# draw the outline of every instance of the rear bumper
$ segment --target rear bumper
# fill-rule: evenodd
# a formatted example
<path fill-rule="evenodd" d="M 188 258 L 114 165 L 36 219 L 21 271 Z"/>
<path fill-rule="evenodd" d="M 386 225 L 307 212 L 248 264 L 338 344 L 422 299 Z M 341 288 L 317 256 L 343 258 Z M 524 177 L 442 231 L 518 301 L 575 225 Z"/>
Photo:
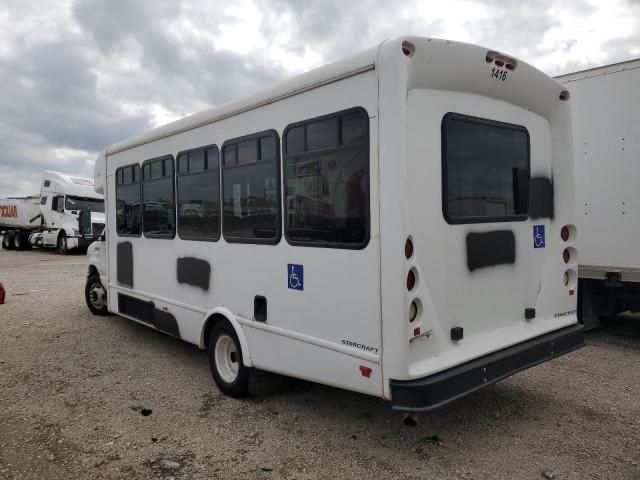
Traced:
<path fill-rule="evenodd" d="M 416 412 L 433 410 L 461 397 L 506 378 L 518 372 L 565 354 L 584 346 L 581 324 L 577 324 L 529 340 L 504 349 L 430 376 L 408 381 L 390 380 L 392 399 L 392 409 L 400 411 Z"/>

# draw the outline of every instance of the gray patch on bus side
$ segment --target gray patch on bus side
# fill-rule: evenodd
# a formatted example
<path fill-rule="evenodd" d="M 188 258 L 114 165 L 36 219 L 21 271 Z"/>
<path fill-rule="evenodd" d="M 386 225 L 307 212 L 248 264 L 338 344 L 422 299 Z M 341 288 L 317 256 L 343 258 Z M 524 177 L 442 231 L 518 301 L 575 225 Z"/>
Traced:
<path fill-rule="evenodd" d="M 119 284 L 133 288 L 133 251 L 131 242 L 121 242 L 117 244 L 117 281 Z"/>
<path fill-rule="evenodd" d="M 171 313 L 165 312 L 154 308 L 153 323 L 155 327 L 159 330 L 163 332 L 171 335 L 181 339 L 178 325 L 176 319 Z"/>
<path fill-rule="evenodd" d="M 489 232 L 475 233 L 468 233 L 466 237 L 467 264 L 470 271 L 482 268 L 504 264 L 511 264 L 515 263 L 515 234 L 510 230 L 498 230 Z"/>
<path fill-rule="evenodd" d="M 554 217 L 554 188 L 552 180 L 546 177 L 532 177 L 530 180 L 530 195 L 529 218 L 534 219 L 546 218 L 553 219 Z"/>
<path fill-rule="evenodd" d="M 178 283 L 188 284 L 202 289 L 206 291 L 209 291 L 211 268 L 209 262 L 197 258 L 189 257 L 185 257 L 177 259 L 177 279 Z"/>

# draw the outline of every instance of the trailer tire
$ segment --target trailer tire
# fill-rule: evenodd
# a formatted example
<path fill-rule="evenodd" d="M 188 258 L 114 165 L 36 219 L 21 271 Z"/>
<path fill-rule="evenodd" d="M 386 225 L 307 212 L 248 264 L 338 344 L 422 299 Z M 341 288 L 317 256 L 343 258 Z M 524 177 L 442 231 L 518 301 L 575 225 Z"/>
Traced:
<path fill-rule="evenodd" d="M 99 275 L 93 274 L 88 277 L 85 287 L 85 299 L 88 309 L 95 315 L 105 316 L 109 315 L 107 299 L 107 293 L 102 284 Z"/>
<path fill-rule="evenodd" d="M 57 249 L 59 254 L 61 255 L 65 255 L 69 254 L 69 250 L 67 246 L 67 237 L 65 232 L 63 232 L 58 236 L 57 245 Z"/>
<path fill-rule="evenodd" d="M 15 231 L 14 234 L 14 239 L 13 241 L 15 249 L 20 251 L 24 250 L 28 250 L 30 247 L 29 241 L 29 237 L 30 233 L 22 231 Z"/>
<path fill-rule="evenodd" d="M 15 248 L 14 245 L 14 238 L 15 232 L 11 230 L 5 232 L 5 234 L 3 238 L 2 246 L 3 248 L 8 250 L 12 250 Z"/>
<path fill-rule="evenodd" d="M 249 379 L 250 369 L 244 366 L 240 343 L 234 329 L 228 321 L 220 321 L 211 330 L 207 347 L 207 352 L 211 373 L 217 386 L 222 393 L 228 396 L 237 398 L 246 397 L 249 393 Z"/>

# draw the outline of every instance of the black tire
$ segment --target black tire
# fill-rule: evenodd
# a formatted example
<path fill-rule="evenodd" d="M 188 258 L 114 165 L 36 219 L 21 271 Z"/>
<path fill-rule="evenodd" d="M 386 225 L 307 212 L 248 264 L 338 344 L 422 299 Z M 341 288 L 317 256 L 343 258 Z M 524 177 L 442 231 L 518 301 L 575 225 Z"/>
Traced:
<path fill-rule="evenodd" d="M 107 303 L 107 295 L 106 291 L 101 283 L 99 275 L 95 274 L 88 277 L 85 287 L 85 299 L 87 306 L 91 312 L 95 315 L 105 316 L 109 314 Z"/>
<path fill-rule="evenodd" d="M 65 255 L 69 254 L 69 250 L 67 246 L 67 237 L 65 232 L 63 232 L 58 236 L 57 245 L 57 249 L 59 254 L 61 255 Z"/>
<path fill-rule="evenodd" d="M 2 245 L 4 249 L 11 250 L 15 249 L 14 244 L 14 238 L 15 232 L 11 230 L 10 231 L 6 231 L 4 236 Z"/>
<path fill-rule="evenodd" d="M 228 396 L 236 398 L 246 397 L 249 393 L 249 379 L 250 369 L 243 365 L 243 358 L 240 344 L 234 329 L 227 321 L 220 321 L 213 328 L 210 333 L 207 346 L 207 351 L 210 370 L 214 380 L 217 386 L 222 393 Z M 217 358 L 221 360 L 222 365 L 218 365 Z M 233 370 L 236 369 L 235 378 L 233 378 Z M 229 353 L 228 357 L 224 353 Z"/>
<path fill-rule="evenodd" d="M 19 231 L 14 232 L 14 239 L 13 241 L 15 249 L 21 251 L 29 249 L 30 246 L 29 241 L 29 232 Z"/>

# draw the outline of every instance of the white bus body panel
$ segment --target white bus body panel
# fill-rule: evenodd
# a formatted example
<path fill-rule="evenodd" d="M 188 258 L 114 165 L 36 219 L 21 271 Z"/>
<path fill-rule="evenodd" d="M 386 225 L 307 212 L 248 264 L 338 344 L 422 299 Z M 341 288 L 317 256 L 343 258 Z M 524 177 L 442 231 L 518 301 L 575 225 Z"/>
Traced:
<path fill-rule="evenodd" d="M 377 79 L 374 69 L 366 72 L 209 124 L 107 156 L 107 208 L 109 272 L 117 270 L 117 243 L 127 241 L 132 243 L 134 263 L 134 289 L 127 289 L 112 281 L 109 294 L 110 311 L 118 311 L 118 292 L 157 300 L 157 308 L 165 307 L 178 319 L 181 338 L 199 345 L 206 311 L 219 305 L 233 312 L 242 325 L 249 344 L 249 354 L 254 367 L 379 396 L 382 390 L 380 355 L 381 350 L 379 229 L 376 208 L 371 211 L 371 238 L 363 250 L 293 247 L 282 237 L 277 245 L 264 245 L 229 243 L 222 238 L 216 242 L 199 242 L 183 240 L 176 236 L 173 240 L 118 237 L 115 230 L 115 172 L 118 167 L 169 154 L 176 157 L 179 151 L 215 143 L 220 147 L 225 140 L 274 128 L 281 139 L 284 128 L 290 123 L 358 106 L 364 108 L 369 115 L 370 159 L 370 203 L 377 206 Z M 209 291 L 178 283 L 176 277 L 176 261 L 183 257 L 196 257 L 210 261 L 212 271 Z M 304 265 L 304 291 L 288 289 L 287 267 L 290 263 Z M 268 304 L 268 322 L 263 324 L 253 321 L 253 302 L 256 295 L 266 296 Z M 369 353 L 343 345 L 343 340 L 369 346 Z M 369 378 L 362 377 L 359 368 L 360 364 L 369 366 L 374 370 Z"/>
<path fill-rule="evenodd" d="M 640 83 L 640 59 L 561 76 L 557 79 L 565 84 L 571 93 L 571 100 L 574 116 L 574 142 L 576 190 L 578 213 L 578 232 L 580 240 L 580 278 L 604 279 L 605 272 L 617 271 L 622 272 L 622 280 L 640 282 L 640 191 L 638 184 L 640 177 L 640 95 L 637 90 Z"/>
<path fill-rule="evenodd" d="M 563 274 L 569 266 L 562 262 L 562 250 L 570 244 L 561 244 L 560 231 L 563 225 L 574 223 L 570 110 L 568 105 L 557 98 L 563 86 L 520 60 L 517 67 L 503 82 L 490 76 L 491 67 L 481 63 L 487 51 L 480 47 L 449 42 L 406 37 L 417 46 L 411 59 L 395 56 L 392 52 L 400 46 L 389 41 L 382 46 L 380 67 L 380 162 L 381 193 L 380 197 L 382 260 L 383 357 L 385 397 L 390 398 L 389 379 L 408 380 L 427 376 L 555 330 L 577 323 L 575 281 L 567 287 L 563 283 Z M 531 177 L 545 177 L 557 186 L 552 191 L 554 209 L 549 218 L 529 218 L 523 221 L 449 225 L 444 218 L 442 207 L 442 155 L 441 124 L 448 111 L 523 126 L 529 131 Z M 469 272 L 465 242 L 467 233 L 512 230 L 516 240 L 516 262 L 512 265 L 499 265 Z M 533 249 L 533 225 L 545 225 L 546 248 Z M 417 268 L 418 280 L 415 292 L 407 293 L 404 280 L 410 267 Z M 422 306 L 418 319 L 410 325 L 406 320 L 412 298 L 419 298 Z M 413 239 L 415 252 L 412 262 L 405 261 L 403 245 L 409 236 Z M 455 326 L 464 327 L 464 342 L 452 342 L 449 330 Z M 431 335 L 410 340 L 415 326 Z M 535 308 L 536 318 L 525 320 L 525 308 Z M 405 159 L 399 166 L 397 158 Z"/>

